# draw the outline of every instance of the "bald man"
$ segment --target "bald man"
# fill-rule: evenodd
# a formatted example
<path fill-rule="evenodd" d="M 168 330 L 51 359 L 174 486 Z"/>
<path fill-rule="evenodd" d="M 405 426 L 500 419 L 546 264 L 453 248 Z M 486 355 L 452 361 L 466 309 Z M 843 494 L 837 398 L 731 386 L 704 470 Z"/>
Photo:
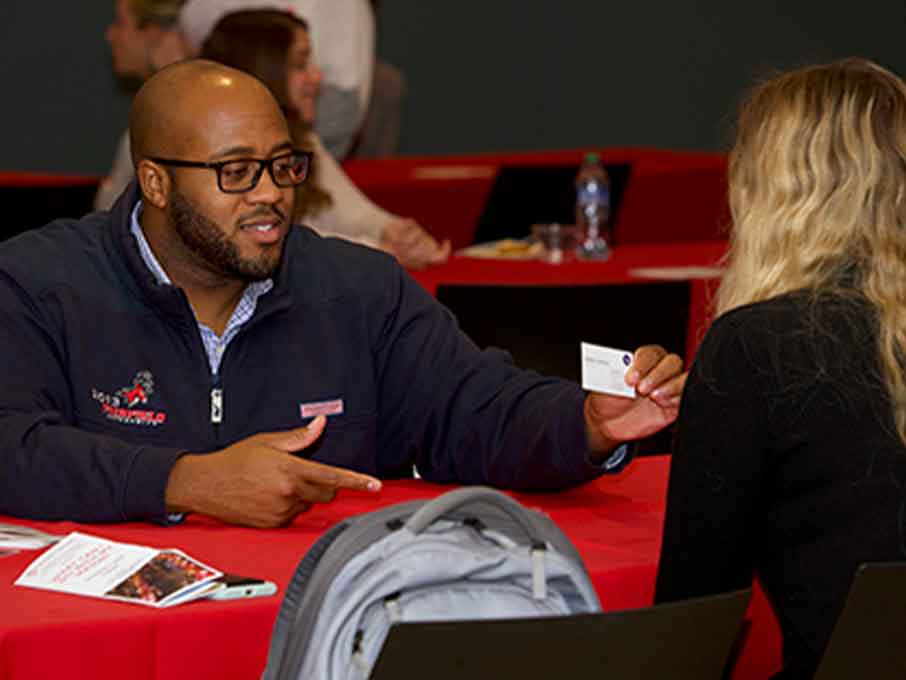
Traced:
<path fill-rule="evenodd" d="M 193 511 L 252 526 L 279 526 L 316 503 L 330 502 L 339 488 L 379 492 L 381 478 L 410 477 L 414 468 L 430 480 L 553 491 L 623 467 L 630 458 L 627 442 L 650 434 L 675 419 L 684 378 L 680 359 L 654 346 L 638 350 L 626 381 L 636 387 L 636 399 L 584 393 L 576 384 L 519 370 L 499 350 L 480 351 L 458 330 L 454 319 L 386 254 L 289 225 L 295 186 L 306 179 L 310 157 L 293 149 L 280 109 L 262 84 L 237 71 L 202 60 L 171 65 L 150 79 L 135 98 L 130 128 L 137 179 L 109 213 L 94 213 L 78 221 L 58 221 L 0 245 L 0 351 L 6 359 L 0 378 L 0 513 L 25 517 L 85 521 L 149 520 L 167 524 Z"/>

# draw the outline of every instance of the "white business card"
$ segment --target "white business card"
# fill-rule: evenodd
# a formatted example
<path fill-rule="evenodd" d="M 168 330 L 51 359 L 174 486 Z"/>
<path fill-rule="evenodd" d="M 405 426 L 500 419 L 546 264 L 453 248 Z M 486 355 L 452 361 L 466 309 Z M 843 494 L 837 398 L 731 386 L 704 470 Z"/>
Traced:
<path fill-rule="evenodd" d="M 582 387 L 586 390 L 632 398 L 636 396 L 635 388 L 625 383 L 625 376 L 632 362 L 633 357 L 632 352 L 581 342 Z"/>

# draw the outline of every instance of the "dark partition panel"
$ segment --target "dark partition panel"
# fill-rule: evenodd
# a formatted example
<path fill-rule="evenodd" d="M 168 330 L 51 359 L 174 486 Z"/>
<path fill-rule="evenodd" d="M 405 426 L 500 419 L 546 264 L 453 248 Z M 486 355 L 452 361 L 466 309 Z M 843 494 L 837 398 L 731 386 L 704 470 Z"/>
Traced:
<path fill-rule="evenodd" d="M 474 243 L 480 243 L 508 237 L 519 238 L 529 235 L 532 224 L 545 222 L 574 223 L 576 193 L 574 183 L 578 165 L 559 166 L 535 166 L 501 167 L 478 223 Z M 615 224 L 624 190 L 629 178 L 630 168 L 629 164 L 604 164 L 611 182 L 611 225 Z"/>
<path fill-rule="evenodd" d="M 462 328 L 480 348 L 492 346 L 508 350 L 518 366 L 576 381 L 580 381 L 580 342 L 584 341 L 632 351 L 643 344 L 658 344 L 684 357 L 687 330 L 690 289 L 687 281 L 645 284 L 574 286 L 483 286 L 447 285 L 438 287 L 437 298 L 455 314 Z M 664 453 L 669 449 L 669 433 L 665 433 L 644 444 L 643 452 Z"/>
<path fill-rule="evenodd" d="M 0 186 L 0 203 L 6 208 L 6 216 L 0 228 L 0 240 L 4 240 L 24 231 L 42 226 L 55 219 L 62 218 L 79 218 L 91 211 L 96 188 L 94 184 L 51 186 Z"/>

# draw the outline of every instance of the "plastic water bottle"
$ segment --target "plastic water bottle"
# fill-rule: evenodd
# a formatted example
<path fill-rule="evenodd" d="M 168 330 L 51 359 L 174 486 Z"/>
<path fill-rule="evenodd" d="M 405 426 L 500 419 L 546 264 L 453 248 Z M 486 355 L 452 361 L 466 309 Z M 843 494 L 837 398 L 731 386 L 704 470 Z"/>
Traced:
<path fill-rule="evenodd" d="M 576 248 L 577 257 L 589 260 L 604 260 L 610 255 L 610 249 L 608 244 L 610 209 L 610 185 L 609 178 L 596 153 L 588 153 L 576 177 L 576 222 L 579 232 L 579 242 Z"/>

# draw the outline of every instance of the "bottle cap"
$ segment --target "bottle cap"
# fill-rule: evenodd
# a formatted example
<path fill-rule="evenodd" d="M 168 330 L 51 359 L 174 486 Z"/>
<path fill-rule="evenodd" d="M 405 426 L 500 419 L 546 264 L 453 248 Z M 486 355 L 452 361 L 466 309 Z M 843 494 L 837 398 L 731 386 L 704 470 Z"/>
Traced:
<path fill-rule="evenodd" d="M 585 158 L 585 164 L 597 163 L 601 160 L 599 156 L 596 152 L 587 152 Z"/>

